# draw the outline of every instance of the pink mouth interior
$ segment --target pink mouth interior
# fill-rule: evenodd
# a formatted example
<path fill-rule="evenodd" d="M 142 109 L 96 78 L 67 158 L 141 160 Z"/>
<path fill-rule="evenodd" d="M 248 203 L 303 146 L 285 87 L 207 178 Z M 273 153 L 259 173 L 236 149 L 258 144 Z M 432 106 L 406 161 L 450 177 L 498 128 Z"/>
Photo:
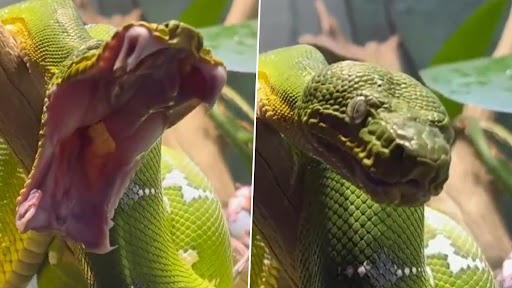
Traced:
<path fill-rule="evenodd" d="M 124 190 L 138 167 L 143 156 L 159 138 L 165 130 L 180 120 L 201 103 L 213 105 L 226 80 L 226 73 L 223 67 L 211 65 L 196 61 L 188 73 L 182 72 L 183 52 L 171 50 L 161 41 L 152 37 L 145 28 L 134 26 L 117 36 L 118 45 L 111 49 L 115 56 L 103 60 L 102 66 L 79 79 L 71 80 L 55 89 L 46 108 L 47 115 L 41 149 L 38 154 L 32 173 L 19 200 L 16 224 L 21 233 L 31 230 L 42 232 L 52 231 L 76 242 L 83 243 L 88 251 L 102 253 L 110 251 L 108 230 L 112 226 L 111 219 Z M 90 126 L 101 127 L 108 132 L 99 135 L 108 135 L 109 141 L 102 141 L 90 134 Z M 135 69 L 135 73 L 127 73 L 119 78 L 112 70 L 114 66 L 120 69 Z"/>

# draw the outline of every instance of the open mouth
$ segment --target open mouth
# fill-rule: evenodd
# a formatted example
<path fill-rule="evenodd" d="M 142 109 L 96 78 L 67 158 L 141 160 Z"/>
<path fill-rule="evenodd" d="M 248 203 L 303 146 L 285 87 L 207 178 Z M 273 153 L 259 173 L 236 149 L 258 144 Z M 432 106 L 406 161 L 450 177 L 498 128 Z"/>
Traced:
<path fill-rule="evenodd" d="M 226 80 L 226 69 L 219 63 L 205 61 L 200 54 L 202 47 L 190 48 L 170 48 L 165 41 L 155 36 L 146 27 L 134 25 L 117 32 L 92 68 L 85 74 L 65 82 L 51 91 L 45 108 L 46 116 L 43 120 L 42 137 L 31 175 L 17 201 L 16 225 L 21 234 L 30 230 L 57 233 L 72 241 L 83 243 L 88 252 L 105 253 L 111 250 L 108 231 L 113 224 L 111 220 L 120 198 L 146 153 L 161 136 L 165 129 L 171 127 L 202 103 L 213 106 Z"/>

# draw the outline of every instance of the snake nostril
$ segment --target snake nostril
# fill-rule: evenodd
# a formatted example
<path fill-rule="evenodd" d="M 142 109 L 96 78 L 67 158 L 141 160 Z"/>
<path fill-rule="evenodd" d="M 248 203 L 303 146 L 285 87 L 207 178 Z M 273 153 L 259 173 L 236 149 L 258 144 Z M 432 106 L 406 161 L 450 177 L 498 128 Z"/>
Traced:
<path fill-rule="evenodd" d="M 401 145 L 397 145 L 392 149 L 391 154 L 391 159 L 392 157 L 393 161 L 398 161 L 396 162 L 397 164 L 401 163 L 399 161 L 401 161 L 407 158 L 407 156 L 404 147 Z"/>

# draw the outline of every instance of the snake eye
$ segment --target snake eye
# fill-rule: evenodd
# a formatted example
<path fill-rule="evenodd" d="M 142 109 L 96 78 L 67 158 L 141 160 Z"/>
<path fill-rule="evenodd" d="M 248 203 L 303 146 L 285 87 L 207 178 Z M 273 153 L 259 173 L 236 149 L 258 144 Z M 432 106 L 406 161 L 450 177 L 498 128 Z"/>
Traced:
<path fill-rule="evenodd" d="M 358 96 L 354 98 L 349 101 L 347 109 L 347 115 L 351 123 L 359 124 L 360 123 L 366 118 L 368 110 L 367 104 L 364 96 Z"/>

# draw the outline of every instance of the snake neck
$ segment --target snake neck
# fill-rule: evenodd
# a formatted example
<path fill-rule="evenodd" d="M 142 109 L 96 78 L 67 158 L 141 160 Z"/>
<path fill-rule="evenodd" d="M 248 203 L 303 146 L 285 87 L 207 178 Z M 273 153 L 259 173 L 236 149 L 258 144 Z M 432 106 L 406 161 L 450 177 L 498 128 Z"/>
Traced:
<path fill-rule="evenodd" d="M 93 40 L 87 32 L 82 24 L 81 19 L 72 1 L 63 0 L 45 1 L 39 1 L 32 0 L 19 3 L 0 10 L 0 22 L 6 29 L 17 41 L 31 70 L 35 69 L 43 73 L 46 83 L 50 82 L 52 78 L 56 75 L 73 53 L 83 47 L 85 43 L 89 43 Z M 45 25 L 47 29 L 38 29 L 41 25 Z"/>
<path fill-rule="evenodd" d="M 160 175 L 161 163 L 161 141 L 158 141 L 143 159 L 140 167 L 130 182 L 118 204 L 113 218 L 114 224 L 110 231 L 110 241 L 112 246 L 118 246 L 106 254 L 83 253 L 78 257 L 81 257 L 84 269 L 90 269 L 92 276 L 90 281 L 103 287 L 211 287 L 204 280 L 200 278 L 184 263 L 173 244 L 175 236 L 169 228 L 168 217 L 162 193 L 162 187 Z M 149 254 L 148 251 L 155 251 Z"/>
<path fill-rule="evenodd" d="M 424 207 L 398 208 L 376 204 L 364 193 L 320 161 L 311 158 L 303 162 L 307 171 L 303 180 L 304 199 L 301 223 L 299 231 L 299 248 L 297 252 L 297 261 L 300 272 L 302 287 L 431 287 L 430 273 L 426 267 L 423 249 L 424 217 Z"/>
<path fill-rule="evenodd" d="M 258 62 L 259 68 L 258 72 L 257 103 L 257 111 L 258 117 L 268 122 L 281 133 L 290 141 L 301 148 L 307 148 L 308 143 L 304 142 L 302 132 L 305 128 L 299 119 L 298 110 L 299 102 L 302 94 L 310 79 L 319 71 L 323 69 L 328 65 L 325 59 L 319 51 L 312 47 L 307 45 L 297 45 L 295 49 L 290 50 L 286 49 L 278 49 L 274 50 L 270 53 L 264 53 L 260 55 Z M 282 63 L 282 59 L 291 59 L 285 63 Z"/>

